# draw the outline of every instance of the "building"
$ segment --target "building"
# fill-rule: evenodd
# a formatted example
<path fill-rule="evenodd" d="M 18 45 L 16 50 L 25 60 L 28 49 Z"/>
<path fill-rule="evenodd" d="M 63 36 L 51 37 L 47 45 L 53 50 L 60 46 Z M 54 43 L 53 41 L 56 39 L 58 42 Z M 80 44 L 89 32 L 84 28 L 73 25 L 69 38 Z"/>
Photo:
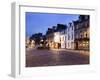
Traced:
<path fill-rule="evenodd" d="M 65 29 L 61 31 L 60 34 L 60 38 L 61 48 L 64 49 L 66 48 L 66 34 L 65 33 L 66 29 Z"/>
<path fill-rule="evenodd" d="M 30 41 L 29 37 L 26 37 L 26 41 L 24 42 L 26 42 L 25 46 L 26 44 L 26 48 L 29 48 L 30 45 Z"/>
<path fill-rule="evenodd" d="M 75 35 L 74 33 L 75 39 L 75 49 L 88 50 L 89 50 L 90 36 L 89 27 L 90 29 L 89 20 L 89 15 L 80 15 L 78 20 L 76 21 L 74 21 L 75 30 L 74 28 Z"/>
<path fill-rule="evenodd" d="M 54 48 L 54 29 L 50 28 L 49 27 L 46 33 L 46 37 L 47 45 L 46 43 L 47 47 L 52 48 Z"/>
<path fill-rule="evenodd" d="M 48 44 L 50 48 L 56 49 L 61 48 L 61 31 L 65 30 L 66 29 L 66 25 L 62 24 L 57 24 L 57 26 L 53 26 L 52 28 L 48 28 L 47 33 L 46 31 L 47 44 L 47 46 Z"/>
<path fill-rule="evenodd" d="M 73 23 L 69 23 L 69 24 L 66 30 L 66 48 L 69 49 L 74 49 L 74 27 Z"/>
<path fill-rule="evenodd" d="M 54 48 L 56 49 L 61 48 L 60 37 L 61 36 L 59 30 L 58 32 L 54 32 L 54 41 L 53 39 L 54 43 Z"/>
<path fill-rule="evenodd" d="M 35 41 L 34 40 L 30 40 L 28 36 L 26 39 L 26 48 L 35 48 Z"/>
<path fill-rule="evenodd" d="M 35 42 L 36 41 L 32 40 L 30 42 L 30 48 L 35 48 Z"/>
<path fill-rule="evenodd" d="M 64 48 L 69 49 L 74 49 L 74 27 L 73 23 L 69 23 L 66 29 L 62 31 L 61 32 L 61 37 L 60 35 L 61 41 L 61 48 L 62 48 L 66 49 Z"/>

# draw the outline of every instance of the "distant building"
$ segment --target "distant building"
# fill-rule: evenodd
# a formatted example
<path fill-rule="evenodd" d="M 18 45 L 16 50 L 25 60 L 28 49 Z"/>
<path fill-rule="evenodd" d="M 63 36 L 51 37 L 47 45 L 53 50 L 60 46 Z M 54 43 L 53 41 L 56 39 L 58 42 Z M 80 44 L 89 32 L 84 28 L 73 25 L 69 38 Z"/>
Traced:
<path fill-rule="evenodd" d="M 54 42 L 54 29 L 50 28 L 49 27 L 46 33 L 47 44 L 46 45 L 51 48 L 54 48 L 54 44 L 53 46 Z"/>
<path fill-rule="evenodd" d="M 26 39 L 26 48 L 35 48 L 35 41 L 34 40 L 30 40 L 28 36 Z"/>
<path fill-rule="evenodd" d="M 74 33 L 75 39 L 75 49 L 89 50 L 90 36 L 89 27 L 90 29 L 89 20 L 89 15 L 81 15 L 80 14 L 79 19 L 80 20 L 74 21 L 75 30 L 74 28 L 75 35 Z"/>
<path fill-rule="evenodd" d="M 35 48 L 35 42 L 36 41 L 32 40 L 30 42 L 30 48 Z"/>
<path fill-rule="evenodd" d="M 26 45 L 25 43 L 27 49 L 28 48 L 29 48 L 30 41 L 29 37 L 26 37 Z"/>

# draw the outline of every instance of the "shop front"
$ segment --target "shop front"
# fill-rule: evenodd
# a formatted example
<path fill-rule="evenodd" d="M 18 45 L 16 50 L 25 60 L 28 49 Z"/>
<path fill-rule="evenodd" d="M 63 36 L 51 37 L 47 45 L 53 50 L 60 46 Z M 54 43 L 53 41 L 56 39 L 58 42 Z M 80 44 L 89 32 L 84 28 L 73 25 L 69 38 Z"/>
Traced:
<path fill-rule="evenodd" d="M 75 43 L 75 49 L 80 50 L 89 50 L 89 39 L 82 39 L 80 40 L 76 40 Z"/>

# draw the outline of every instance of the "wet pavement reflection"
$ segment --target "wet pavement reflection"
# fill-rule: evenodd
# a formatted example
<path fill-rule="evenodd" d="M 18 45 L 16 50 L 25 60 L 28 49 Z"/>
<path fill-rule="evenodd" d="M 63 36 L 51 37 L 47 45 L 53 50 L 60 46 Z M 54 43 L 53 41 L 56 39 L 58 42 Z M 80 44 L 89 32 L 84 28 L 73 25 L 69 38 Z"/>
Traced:
<path fill-rule="evenodd" d="M 73 52 L 65 50 L 60 50 L 62 51 L 58 50 L 41 50 L 29 49 L 31 50 L 27 50 L 26 53 L 26 67 L 30 67 L 43 66 L 51 66 L 66 65 L 76 65 L 85 64 L 89 64 L 89 57 L 90 56 L 81 54 L 78 52 Z"/>

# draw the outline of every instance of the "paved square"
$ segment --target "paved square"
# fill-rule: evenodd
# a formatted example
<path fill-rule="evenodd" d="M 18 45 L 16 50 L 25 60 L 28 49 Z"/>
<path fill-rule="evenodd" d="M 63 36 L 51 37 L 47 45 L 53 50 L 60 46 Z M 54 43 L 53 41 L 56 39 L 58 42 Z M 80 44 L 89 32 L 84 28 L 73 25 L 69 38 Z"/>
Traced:
<path fill-rule="evenodd" d="M 76 65 L 89 64 L 89 55 L 83 55 L 86 54 L 85 51 L 81 54 L 82 53 L 78 51 L 64 50 L 43 50 L 29 49 L 30 50 L 26 50 L 26 67 L 30 67 L 43 66 L 51 66 L 66 65 Z"/>

